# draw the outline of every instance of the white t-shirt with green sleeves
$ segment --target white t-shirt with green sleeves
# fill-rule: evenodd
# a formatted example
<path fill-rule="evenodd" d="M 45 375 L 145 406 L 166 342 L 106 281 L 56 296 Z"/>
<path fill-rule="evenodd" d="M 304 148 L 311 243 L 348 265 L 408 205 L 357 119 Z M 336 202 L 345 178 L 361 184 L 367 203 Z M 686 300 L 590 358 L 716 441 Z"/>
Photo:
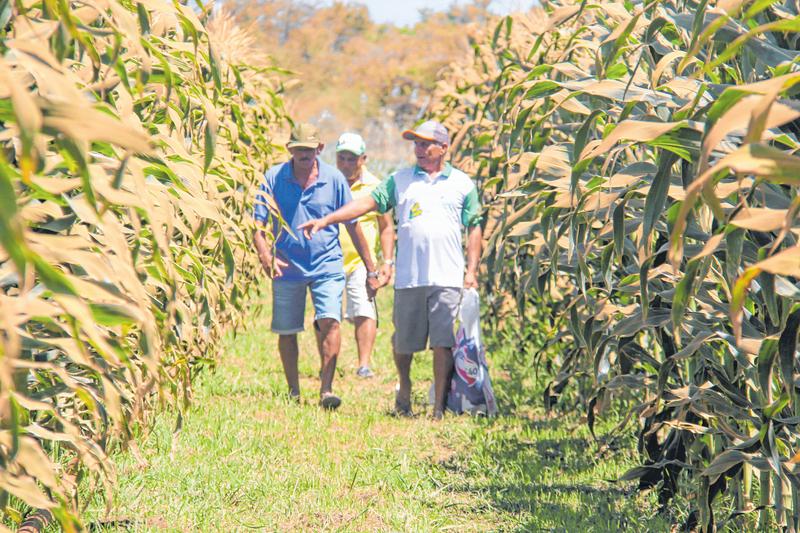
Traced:
<path fill-rule="evenodd" d="M 398 170 L 374 189 L 372 195 L 382 213 L 394 208 L 397 221 L 397 249 L 395 283 L 395 289 L 430 286 L 462 288 L 465 265 L 463 245 L 463 228 L 477 226 L 480 222 L 480 203 L 475 185 L 469 176 L 448 164 L 434 179 L 418 166 Z"/>

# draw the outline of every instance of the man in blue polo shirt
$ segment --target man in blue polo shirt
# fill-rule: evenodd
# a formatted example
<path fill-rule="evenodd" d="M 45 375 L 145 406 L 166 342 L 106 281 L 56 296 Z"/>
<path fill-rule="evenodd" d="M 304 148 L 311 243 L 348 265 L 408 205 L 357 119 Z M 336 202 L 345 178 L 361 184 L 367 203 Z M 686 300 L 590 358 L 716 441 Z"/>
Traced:
<path fill-rule="evenodd" d="M 322 162 L 318 157 L 324 147 L 314 126 L 300 123 L 292 132 L 287 148 L 292 156 L 288 162 L 274 166 L 267 171 L 256 197 L 254 216 L 258 226 L 254 234 L 254 243 L 261 263 L 268 276 L 272 278 L 272 330 L 279 335 L 279 350 L 291 397 L 299 399 L 298 354 L 297 333 L 304 330 L 306 291 L 310 290 L 315 311 L 315 331 L 322 364 L 321 372 L 320 405 L 328 409 L 336 409 L 342 401 L 331 391 L 341 341 L 340 328 L 343 290 L 345 283 L 338 225 L 325 228 L 310 239 L 303 238 L 299 227 L 304 223 L 329 214 L 351 201 L 349 185 L 339 170 Z M 367 242 L 358 223 L 343 221 L 368 271 L 368 284 L 373 295 L 379 283 Z M 268 233 L 276 239 L 271 244 L 267 240 Z M 281 217 L 289 229 L 281 228 Z"/>
<path fill-rule="evenodd" d="M 403 132 L 403 139 L 413 141 L 417 165 L 398 170 L 375 188 L 370 196 L 358 198 L 333 213 L 300 225 L 306 236 L 312 239 L 332 225 L 353 219 L 373 210 L 383 213 L 394 208 L 397 221 L 397 243 L 394 310 L 394 357 L 399 376 L 399 389 L 396 394 L 395 408 L 398 414 L 411 415 L 411 391 L 410 368 L 414 353 L 424 350 L 428 344 L 434 354 L 434 383 L 435 387 L 434 418 L 442 419 L 453 366 L 452 348 L 455 343 L 454 324 L 463 288 L 475 288 L 482 240 L 480 205 L 477 189 L 469 176 L 447 163 L 445 158 L 449 147 L 449 134 L 443 125 L 435 121 L 426 121 L 413 130 Z M 383 265 L 381 278 L 385 280 L 391 266 Z M 462 241 L 466 241 L 466 258 L 465 262 Z"/>

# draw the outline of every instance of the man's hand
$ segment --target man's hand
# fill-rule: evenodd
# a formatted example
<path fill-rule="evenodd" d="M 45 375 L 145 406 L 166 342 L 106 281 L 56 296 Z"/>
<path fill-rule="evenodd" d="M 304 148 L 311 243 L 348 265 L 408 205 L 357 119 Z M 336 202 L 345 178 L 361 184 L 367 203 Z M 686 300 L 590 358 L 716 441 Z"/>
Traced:
<path fill-rule="evenodd" d="M 267 276 L 271 278 L 280 278 L 283 274 L 283 269 L 289 266 L 289 264 L 281 259 L 268 254 L 259 254 L 259 259 L 264 270 Z"/>
<path fill-rule="evenodd" d="M 366 285 L 367 292 L 369 299 L 373 299 L 376 295 L 378 290 L 383 286 L 379 277 L 371 277 L 367 276 Z"/>
<path fill-rule="evenodd" d="M 464 288 L 467 289 L 478 288 L 478 283 L 476 273 L 468 270 L 465 275 L 464 280 Z"/>
<path fill-rule="evenodd" d="M 313 219 L 306 222 L 298 226 L 298 229 L 301 230 L 307 239 L 311 239 L 318 231 L 324 228 L 328 225 L 324 219 Z"/>
<path fill-rule="evenodd" d="M 393 265 L 385 263 L 381 265 L 379 272 L 379 279 L 381 283 L 380 287 L 386 286 L 391 282 L 393 271 Z"/>

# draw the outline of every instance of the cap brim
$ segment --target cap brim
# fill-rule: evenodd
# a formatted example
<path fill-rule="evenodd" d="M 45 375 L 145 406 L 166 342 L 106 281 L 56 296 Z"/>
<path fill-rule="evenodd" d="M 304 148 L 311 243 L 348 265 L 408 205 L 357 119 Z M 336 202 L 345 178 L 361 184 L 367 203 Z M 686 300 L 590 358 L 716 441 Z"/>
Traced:
<path fill-rule="evenodd" d="M 314 149 L 318 148 L 320 143 L 313 143 L 293 142 L 289 141 L 286 145 L 287 149 L 296 148 L 303 148 Z"/>
<path fill-rule="evenodd" d="M 365 153 L 365 152 L 359 150 L 352 147 L 344 146 L 343 146 L 335 148 L 337 153 L 345 151 L 349 152 L 359 157 Z"/>
<path fill-rule="evenodd" d="M 437 142 L 435 139 L 421 135 L 416 132 L 412 130 L 406 130 L 401 133 L 404 140 L 416 140 L 418 139 L 433 142 Z"/>

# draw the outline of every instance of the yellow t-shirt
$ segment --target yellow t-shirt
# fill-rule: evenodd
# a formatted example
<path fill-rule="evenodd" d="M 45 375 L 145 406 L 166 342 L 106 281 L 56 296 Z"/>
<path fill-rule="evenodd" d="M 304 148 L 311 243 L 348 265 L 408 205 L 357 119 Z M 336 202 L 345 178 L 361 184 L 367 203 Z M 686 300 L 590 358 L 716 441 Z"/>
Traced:
<path fill-rule="evenodd" d="M 342 248 L 345 274 L 350 274 L 363 264 L 346 228 L 340 227 L 340 241 Z M 379 236 L 378 215 L 377 211 L 371 211 L 358 219 L 367 242 L 371 246 L 374 260 L 376 259 L 379 248 Z M 364 167 L 361 178 L 351 185 L 352 198 L 356 199 L 370 194 L 381 181 Z"/>

